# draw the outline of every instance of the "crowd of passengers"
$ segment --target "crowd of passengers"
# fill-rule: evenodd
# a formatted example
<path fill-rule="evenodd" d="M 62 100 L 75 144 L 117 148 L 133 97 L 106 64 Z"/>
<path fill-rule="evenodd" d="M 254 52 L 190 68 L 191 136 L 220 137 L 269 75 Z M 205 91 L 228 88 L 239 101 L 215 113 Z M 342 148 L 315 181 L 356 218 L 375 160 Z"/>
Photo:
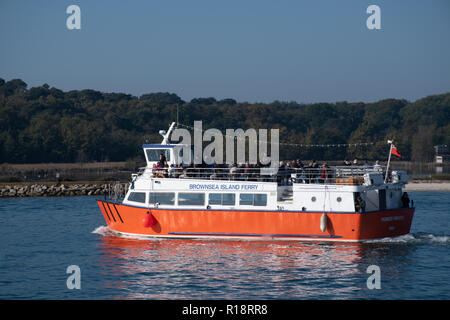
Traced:
<path fill-rule="evenodd" d="M 227 165 L 229 164 L 214 164 L 208 165 L 204 163 L 200 164 L 173 164 L 169 166 L 164 155 L 160 154 L 160 159 L 153 167 L 153 177 L 166 178 L 186 178 L 234 180 L 259 181 L 276 181 L 280 184 L 289 184 L 296 180 L 300 180 L 306 183 L 324 183 L 331 179 L 336 178 L 336 169 L 330 167 L 325 163 L 319 165 L 314 159 L 305 166 L 300 159 L 286 162 L 281 161 L 275 174 L 270 171 L 264 171 L 264 168 L 270 168 L 270 164 L 264 165 L 260 163 L 250 164 L 251 163 Z M 381 172 L 381 167 L 377 161 L 373 166 L 365 162 L 361 167 L 369 167 Z M 346 159 L 342 165 L 355 167 L 359 165 L 356 158 L 352 163 Z M 292 174 L 296 174 L 294 178 Z"/>

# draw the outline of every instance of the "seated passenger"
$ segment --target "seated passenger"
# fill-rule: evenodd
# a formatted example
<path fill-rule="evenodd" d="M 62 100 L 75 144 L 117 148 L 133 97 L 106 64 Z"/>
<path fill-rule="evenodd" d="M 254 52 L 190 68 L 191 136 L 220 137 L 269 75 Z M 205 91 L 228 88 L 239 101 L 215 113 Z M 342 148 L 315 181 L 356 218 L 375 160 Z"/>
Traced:
<path fill-rule="evenodd" d="M 153 167 L 152 173 L 153 173 L 152 177 L 155 178 L 167 178 L 161 170 L 162 168 L 159 164 L 159 162 L 153 165 Z"/>

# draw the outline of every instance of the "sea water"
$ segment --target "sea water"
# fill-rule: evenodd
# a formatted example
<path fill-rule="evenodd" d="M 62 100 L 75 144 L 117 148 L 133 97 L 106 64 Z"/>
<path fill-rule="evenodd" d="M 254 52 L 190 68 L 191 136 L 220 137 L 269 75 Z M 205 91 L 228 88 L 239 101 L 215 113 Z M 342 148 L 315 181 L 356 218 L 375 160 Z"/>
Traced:
<path fill-rule="evenodd" d="M 450 299 L 450 192 L 409 192 L 417 207 L 410 234 L 394 239 L 375 240 L 364 243 L 347 243 L 278 241 L 242 241 L 121 238 L 113 235 L 106 225 L 93 197 L 17 198 L 0 199 L 0 299 Z M 379 289 L 370 286 L 374 276 L 371 265 L 378 268 Z M 79 288 L 72 288 L 73 266 L 78 267 Z"/>

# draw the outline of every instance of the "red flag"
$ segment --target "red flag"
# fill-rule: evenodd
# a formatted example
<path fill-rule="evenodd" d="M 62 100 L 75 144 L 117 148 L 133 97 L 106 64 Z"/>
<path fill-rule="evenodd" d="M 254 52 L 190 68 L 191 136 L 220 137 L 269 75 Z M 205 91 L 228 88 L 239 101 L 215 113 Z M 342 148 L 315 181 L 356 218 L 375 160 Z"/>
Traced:
<path fill-rule="evenodd" d="M 401 158 L 401 155 L 398 151 L 396 147 L 392 144 L 392 148 L 391 150 L 392 154 L 396 155 L 397 157 Z"/>

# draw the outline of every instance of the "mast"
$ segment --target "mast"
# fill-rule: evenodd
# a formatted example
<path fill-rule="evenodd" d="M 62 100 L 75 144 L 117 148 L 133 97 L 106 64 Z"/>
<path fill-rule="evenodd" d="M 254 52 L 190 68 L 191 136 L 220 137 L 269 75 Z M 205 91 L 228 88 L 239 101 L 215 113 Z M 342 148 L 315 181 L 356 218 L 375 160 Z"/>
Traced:
<path fill-rule="evenodd" d="M 389 140 L 386 142 L 390 145 L 390 149 L 389 153 L 387 166 L 386 171 L 384 183 L 388 182 L 387 181 L 388 173 L 390 162 L 392 150 L 392 146 L 393 140 Z"/>

